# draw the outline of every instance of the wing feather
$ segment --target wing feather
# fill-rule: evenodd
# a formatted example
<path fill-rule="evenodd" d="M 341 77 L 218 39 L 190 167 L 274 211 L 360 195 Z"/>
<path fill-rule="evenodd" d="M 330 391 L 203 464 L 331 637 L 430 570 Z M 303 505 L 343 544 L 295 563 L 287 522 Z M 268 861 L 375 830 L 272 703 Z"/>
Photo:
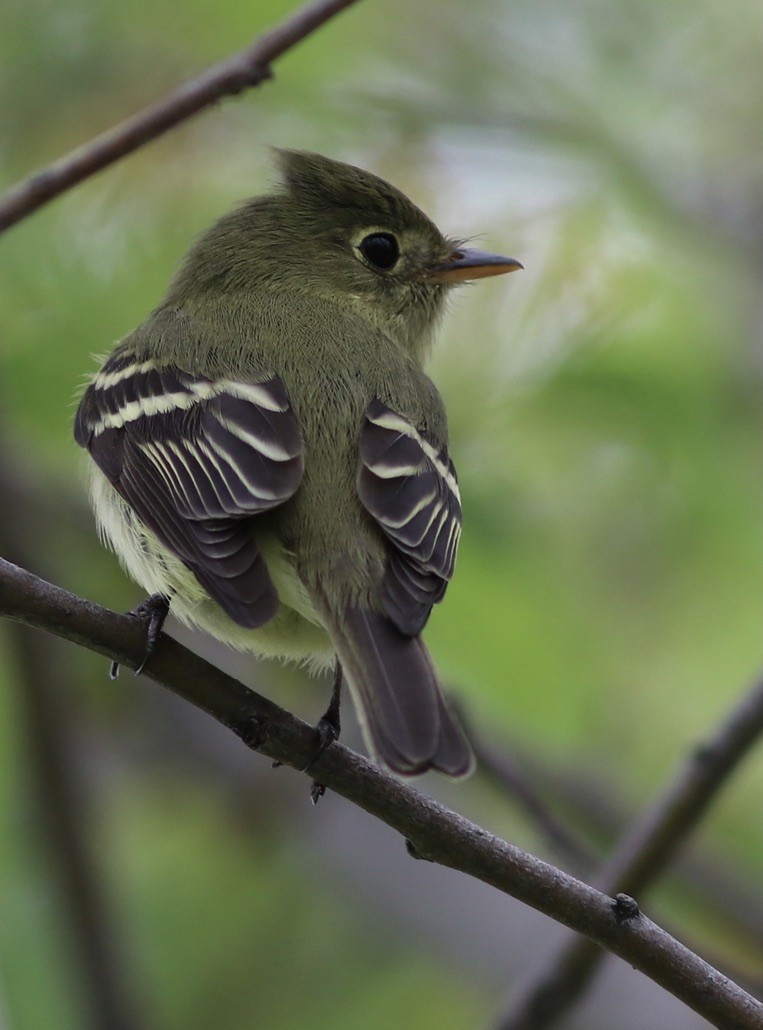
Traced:
<path fill-rule="evenodd" d="M 429 617 L 432 605 L 442 598 L 453 573 L 462 520 L 461 502 L 454 468 L 445 448 L 438 451 L 407 420 L 376 399 L 368 408 L 360 437 L 361 466 L 357 484 L 361 502 L 383 530 L 391 545 L 383 587 L 383 599 L 387 613 L 399 630 L 411 636 L 420 632 Z"/>
<path fill-rule="evenodd" d="M 76 415 L 75 435 L 142 522 L 184 563 L 231 617 L 244 626 L 259 626 L 274 615 L 279 601 L 257 546 L 252 518 L 285 502 L 296 492 L 302 479 L 304 454 L 299 429 L 282 381 L 276 376 L 256 384 L 194 376 L 174 366 L 163 366 L 117 351 L 105 364 L 85 392 Z"/>

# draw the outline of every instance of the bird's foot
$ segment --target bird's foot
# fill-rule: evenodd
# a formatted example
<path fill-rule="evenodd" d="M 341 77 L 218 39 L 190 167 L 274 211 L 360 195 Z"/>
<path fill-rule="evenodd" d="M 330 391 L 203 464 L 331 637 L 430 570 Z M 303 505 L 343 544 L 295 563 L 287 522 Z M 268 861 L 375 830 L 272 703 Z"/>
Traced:
<path fill-rule="evenodd" d="M 140 675 L 144 670 L 155 649 L 170 608 L 170 598 L 163 594 L 158 593 L 151 596 L 132 610 L 128 614 L 141 620 L 147 625 L 146 640 L 146 646 L 143 659 L 135 671 L 135 675 Z M 111 679 L 117 679 L 119 668 L 119 662 L 113 661 L 110 667 L 109 675 Z"/>
<path fill-rule="evenodd" d="M 336 661 L 332 693 L 328 708 L 315 726 L 315 731 L 317 738 L 316 750 L 303 771 L 308 771 L 333 742 L 339 738 L 341 730 L 340 710 L 342 677 L 341 665 Z M 325 793 L 326 786 L 313 779 L 310 791 L 311 802 L 316 805 L 318 801 Z"/>

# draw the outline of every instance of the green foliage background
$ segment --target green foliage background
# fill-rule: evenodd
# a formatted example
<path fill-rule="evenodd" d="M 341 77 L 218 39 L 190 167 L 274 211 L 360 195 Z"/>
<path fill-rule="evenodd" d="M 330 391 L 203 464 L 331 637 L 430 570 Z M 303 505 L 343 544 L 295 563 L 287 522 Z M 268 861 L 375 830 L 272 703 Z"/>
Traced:
<path fill-rule="evenodd" d="M 467 518 L 457 577 L 426 635 L 435 656 L 482 732 L 566 777 L 597 783 L 624 813 L 643 807 L 755 676 L 763 653 L 762 355 L 763 163 L 761 159 L 763 10 L 758 3 L 505 0 L 365 0 L 277 63 L 275 82 L 207 113 L 84 185 L 9 232 L 0 245 L 0 392 L 5 442 L 41 511 L 28 528 L 38 572 L 113 608 L 130 608 L 140 597 L 97 541 L 87 512 L 82 458 L 71 438 L 73 398 L 93 360 L 146 315 L 194 234 L 241 198 L 265 189 L 273 173 L 267 145 L 313 149 L 371 168 L 405 190 L 447 231 L 519 257 L 527 271 L 463 291 L 454 302 L 431 369 L 448 403 Z M 332 797 L 308 813 L 305 781 L 244 753 L 237 742 L 128 676 L 111 685 L 100 661 L 65 647 L 50 664 L 73 775 L 82 792 L 82 820 L 142 1027 L 405 1027 L 442 1030 L 483 1025 L 517 977 L 517 914 L 510 907 L 486 958 L 478 914 L 467 933 L 400 902 L 434 873 L 417 869 L 412 887 L 401 842 L 384 835 L 385 871 L 369 858 L 371 829 Z M 138 0 L 6 0 L 0 21 L 0 170 L 7 185 L 159 96 L 292 10 L 290 1 Z M 45 799 L 36 796 L 18 670 L 4 626 L 0 651 L 0 1003 L 12 1028 L 85 1026 L 83 992 L 44 826 Z M 763 760 L 759 749 L 732 781 L 697 836 L 695 848 L 743 888 L 763 878 Z M 658 890 L 654 902 L 679 931 L 751 976 L 760 968 L 763 936 L 720 914 L 678 876 Z M 527 848 L 544 850 L 543 840 L 510 803 L 478 777 L 465 786 L 423 785 Z M 310 719 L 322 709 L 325 691 L 301 675 L 214 652 L 215 657 Z M 449 878 L 435 907 L 446 910 L 462 886 Z"/>

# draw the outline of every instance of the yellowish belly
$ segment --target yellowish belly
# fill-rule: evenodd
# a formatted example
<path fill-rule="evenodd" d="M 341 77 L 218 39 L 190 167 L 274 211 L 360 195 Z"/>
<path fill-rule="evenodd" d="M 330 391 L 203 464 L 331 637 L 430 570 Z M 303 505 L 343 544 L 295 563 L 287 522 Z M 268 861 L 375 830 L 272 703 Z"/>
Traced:
<path fill-rule="evenodd" d="M 257 541 L 281 603 L 276 616 L 257 630 L 243 627 L 233 621 L 209 595 L 183 563 L 164 548 L 153 534 L 138 522 L 126 503 L 99 470 L 93 469 L 91 483 L 91 497 L 100 533 L 105 543 L 115 551 L 128 574 L 150 594 L 162 593 L 171 597 L 171 613 L 187 625 L 198 627 L 232 647 L 265 656 L 303 662 L 316 669 L 331 666 L 334 652 L 330 639 L 304 586 L 297 575 L 293 556 L 271 535 Z"/>

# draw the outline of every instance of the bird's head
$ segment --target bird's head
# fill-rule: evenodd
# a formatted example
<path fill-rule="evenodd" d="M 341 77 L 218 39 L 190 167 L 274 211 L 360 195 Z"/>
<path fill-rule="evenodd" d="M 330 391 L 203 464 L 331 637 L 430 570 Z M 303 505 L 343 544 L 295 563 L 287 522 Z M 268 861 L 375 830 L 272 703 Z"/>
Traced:
<path fill-rule="evenodd" d="M 283 182 L 275 193 L 253 199 L 218 222 L 196 243 L 176 281 L 176 287 L 191 281 L 198 288 L 208 287 L 227 293 L 267 287 L 297 291 L 328 300 L 362 315 L 411 350 L 418 351 L 436 322 L 448 290 L 461 282 L 509 272 L 522 267 L 516 260 L 461 246 L 459 242 L 444 237 L 431 220 L 401 192 L 368 171 L 309 152 L 278 150 Z"/>

